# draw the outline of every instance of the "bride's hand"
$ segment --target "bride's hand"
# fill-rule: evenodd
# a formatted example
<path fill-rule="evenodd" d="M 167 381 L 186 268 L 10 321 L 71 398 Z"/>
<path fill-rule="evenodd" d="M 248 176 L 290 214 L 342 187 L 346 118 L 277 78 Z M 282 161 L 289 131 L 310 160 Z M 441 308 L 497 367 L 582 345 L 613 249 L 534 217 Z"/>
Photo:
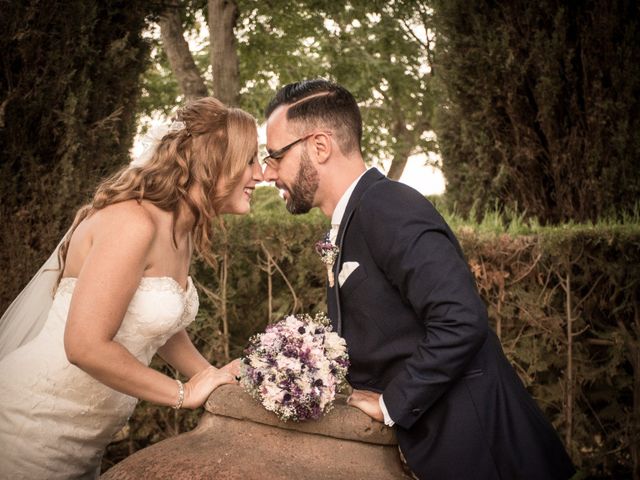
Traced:
<path fill-rule="evenodd" d="M 192 409 L 203 405 L 213 391 L 221 385 L 226 384 L 232 384 L 237 383 L 235 376 L 231 373 L 222 369 L 217 369 L 212 366 L 195 374 L 189 381 L 184 384 L 184 395 L 183 408 L 188 408 Z"/>
<path fill-rule="evenodd" d="M 230 373 L 235 376 L 233 377 L 237 377 L 241 374 L 240 373 L 241 360 L 238 358 L 239 359 L 235 359 L 226 365 L 220 368 L 221 371 L 225 371 Z"/>

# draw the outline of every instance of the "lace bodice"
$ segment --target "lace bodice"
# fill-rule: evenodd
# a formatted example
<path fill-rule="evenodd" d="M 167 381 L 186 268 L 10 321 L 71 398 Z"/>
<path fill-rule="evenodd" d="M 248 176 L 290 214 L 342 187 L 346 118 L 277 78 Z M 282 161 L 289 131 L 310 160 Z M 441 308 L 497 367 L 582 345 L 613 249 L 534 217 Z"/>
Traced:
<path fill-rule="evenodd" d="M 62 278 L 55 295 L 45 324 L 38 336 L 0 361 L 0 445 L 0 463 L 3 473 L 11 473 L 10 478 L 91 478 L 99 468 L 102 452 L 114 434 L 123 427 L 135 406 L 138 400 L 110 388 L 68 362 L 64 348 L 64 330 L 77 278 Z M 190 277 L 185 290 L 171 277 L 143 277 L 127 309 L 114 340 L 122 345 L 144 365 L 148 365 L 156 351 L 172 336 L 193 321 L 198 309 L 198 296 Z"/>
<path fill-rule="evenodd" d="M 133 296 L 119 330 L 114 340 L 123 345 L 144 364 L 148 365 L 156 351 L 161 346 L 174 334 L 185 327 L 194 320 L 199 306 L 197 292 L 194 287 L 191 277 L 188 278 L 186 290 L 182 288 L 176 280 L 171 277 L 143 277 L 136 292 Z M 75 277 L 64 277 L 61 281 L 56 292 L 52 309 L 56 308 L 60 302 L 62 309 L 69 302 L 77 281 Z"/>

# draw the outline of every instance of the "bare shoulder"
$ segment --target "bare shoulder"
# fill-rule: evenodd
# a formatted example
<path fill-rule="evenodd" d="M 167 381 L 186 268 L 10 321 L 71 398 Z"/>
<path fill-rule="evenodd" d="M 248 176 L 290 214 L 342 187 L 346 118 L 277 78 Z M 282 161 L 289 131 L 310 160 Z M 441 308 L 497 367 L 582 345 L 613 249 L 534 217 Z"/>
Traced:
<path fill-rule="evenodd" d="M 153 215 L 141 204 L 134 200 L 129 200 L 110 205 L 94 213 L 91 219 L 94 241 L 104 236 L 110 239 L 117 238 L 128 241 L 137 241 L 145 243 L 150 243 L 155 238 L 157 231 L 157 225 Z"/>
<path fill-rule="evenodd" d="M 127 261 L 131 261 L 131 257 L 140 258 L 146 258 L 157 236 L 157 227 L 152 214 L 142 205 L 135 200 L 131 200 L 110 205 L 93 213 L 90 217 L 86 218 L 78 225 L 71 238 L 65 262 L 65 276 L 78 276 L 91 252 L 103 257 L 109 256 L 115 265 L 128 252 Z M 109 254 L 115 252 L 114 256 Z"/>

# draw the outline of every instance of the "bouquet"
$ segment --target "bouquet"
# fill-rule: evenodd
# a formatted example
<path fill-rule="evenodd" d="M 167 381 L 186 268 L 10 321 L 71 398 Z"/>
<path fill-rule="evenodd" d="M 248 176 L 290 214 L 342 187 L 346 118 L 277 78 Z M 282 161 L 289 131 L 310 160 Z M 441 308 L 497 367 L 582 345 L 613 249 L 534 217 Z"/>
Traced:
<path fill-rule="evenodd" d="M 251 337 L 241 364 L 241 375 L 240 384 L 251 396 L 261 402 L 266 409 L 273 412 L 283 421 L 291 420 L 298 421 L 320 418 L 324 414 L 331 410 L 337 389 L 344 383 L 349 364 L 345 340 L 332 330 L 328 318 L 323 314 L 318 314 L 313 318 L 306 314 L 301 315 L 291 315 L 276 323 L 268 326 L 264 332 Z"/>

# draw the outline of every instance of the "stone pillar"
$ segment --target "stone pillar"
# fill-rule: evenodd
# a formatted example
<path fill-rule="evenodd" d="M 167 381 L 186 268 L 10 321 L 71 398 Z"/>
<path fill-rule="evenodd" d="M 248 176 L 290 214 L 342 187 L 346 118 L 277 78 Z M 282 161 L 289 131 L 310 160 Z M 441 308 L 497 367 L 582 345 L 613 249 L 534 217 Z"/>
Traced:
<path fill-rule="evenodd" d="M 117 479 L 121 480 L 146 478 L 179 480 L 183 479 L 250 480 L 255 479 L 310 480 L 365 479 L 370 480 L 407 479 L 402 467 L 393 430 L 371 419 L 360 411 L 347 405 L 345 396 L 337 396 L 334 409 L 318 421 L 294 422 L 282 422 L 272 413 L 267 411 L 237 385 L 225 385 L 218 388 L 207 401 L 204 413 L 197 427 L 192 431 L 170 438 L 137 452 L 108 470 L 101 478 L 105 480 Z"/>

